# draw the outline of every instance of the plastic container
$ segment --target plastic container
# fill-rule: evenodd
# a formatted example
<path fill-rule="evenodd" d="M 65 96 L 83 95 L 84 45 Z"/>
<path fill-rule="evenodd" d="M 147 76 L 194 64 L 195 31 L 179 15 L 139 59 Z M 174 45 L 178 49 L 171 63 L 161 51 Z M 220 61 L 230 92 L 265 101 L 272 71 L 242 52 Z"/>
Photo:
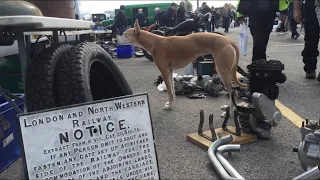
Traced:
<path fill-rule="evenodd" d="M 0 173 L 6 169 L 21 156 L 20 139 L 18 123 L 17 116 L 16 118 L 17 113 L 14 109 L 8 102 L 4 100 L 4 97 L 0 96 L 0 102 L 2 102 L 0 105 Z M 14 103 L 23 111 L 24 111 L 24 103 L 17 100 L 13 100 Z M 25 96 L 22 94 L 18 94 L 19 97 L 25 99 Z"/>
<path fill-rule="evenodd" d="M 132 58 L 135 52 L 134 47 L 133 45 L 121 45 L 117 46 L 117 58 L 121 58 L 119 59 L 126 58 Z"/>

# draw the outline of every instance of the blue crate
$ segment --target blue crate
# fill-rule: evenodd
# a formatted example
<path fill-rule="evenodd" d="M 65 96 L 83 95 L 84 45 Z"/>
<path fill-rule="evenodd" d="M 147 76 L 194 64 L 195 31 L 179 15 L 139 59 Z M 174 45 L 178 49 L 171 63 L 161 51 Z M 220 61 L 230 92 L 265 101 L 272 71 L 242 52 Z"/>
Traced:
<path fill-rule="evenodd" d="M 20 141 L 20 137 L 18 128 L 18 121 L 17 116 L 16 118 L 17 113 L 11 105 L 7 102 L 6 102 L 2 96 L 0 96 L 0 102 L 5 102 L 0 104 L 0 173 L 3 171 L 19 158 L 21 155 Z M 18 100 L 13 100 L 14 103 L 23 111 L 24 111 L 24 106 L 23 102 L 19 102 Z M 25 99 L 25 96 L 22 94 L 18 94 L 19 97 Z"/>
<path fill-rule="evenodd" d="M 132 58 L 135 52 L 134 47 L 133 45 L 121 45 L 117 46 L 117 58 L 121 58 L 119 59 L 126 58 Z"/>

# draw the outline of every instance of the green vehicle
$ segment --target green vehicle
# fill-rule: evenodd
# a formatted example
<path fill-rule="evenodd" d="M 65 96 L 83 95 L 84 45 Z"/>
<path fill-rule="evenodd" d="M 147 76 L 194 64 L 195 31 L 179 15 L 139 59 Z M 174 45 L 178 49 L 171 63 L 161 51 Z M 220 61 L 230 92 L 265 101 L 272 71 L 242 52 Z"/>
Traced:
<path fill-rule="evenodd" d="M 149 26 L 154 23 L 155 23 L 154 16 L 155 18 L 155 13 L 154 9 L 157 7 L 161 9 L 159 10 L 166 10 L 170 7 L 171 3 L 155 3 L 151 4 L 143 4 L 129 5 L 125 5 L 126 10 L 125 11 L 125 15 L 127 16 L 128 20 L 128 25 L 131 26 L 132 26 L 135 20 L 135 16 L 138 12 L 138 9 L 143 9 L 144 16 L 145 15 L 147 18 L 147 26 Z M 105 20 L 101 22 L 101 25 L 105 27 L 114 23 L 114 19 L 110 19 L 112 20 Z M 115 9 L 115 13 L 116 15 L 119 10 L 120 9 Z"/>

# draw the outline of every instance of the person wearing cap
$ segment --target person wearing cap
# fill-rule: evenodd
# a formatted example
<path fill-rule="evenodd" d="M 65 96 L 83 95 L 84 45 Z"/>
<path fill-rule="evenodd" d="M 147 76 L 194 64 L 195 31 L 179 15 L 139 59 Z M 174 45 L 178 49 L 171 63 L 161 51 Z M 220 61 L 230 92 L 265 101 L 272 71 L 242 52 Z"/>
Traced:
<path fill-rule="evenodd" d="M 176 12 L 176 5 L 177 7 L 176 3 L 171 3 L 171 5 L 168 9 L 166 13 L 165 13 L 163 17 L 164 19 L 164 24 L 167 26 L 171 26 L 171 27 L 175 26 L 176 15 L 175 10 Z"/>
<path fill-rule="evenodd" d="M 127 19 L 127 18 L 125 14 L 125 7 L 126 6 L 122 5 L 121 4 L 120 9 L 114 18 L 115 21 L 114 24 L 118 29 L 119 31 L 119 33 L 122 37 L 123 33 L 127 30 L 127 24 L 128 26 Z"/>
<path fill-rule="evenodd" d="M 144 14 L 143 15 L 143 11 L 140 7 L 140 9 L 138 9 L 138 13 L 136 14 L 135 18 L 138 19 L 138 24 L 139 22 L 140 27 L 145 27 L 146 22 L 146 18 Z"/>

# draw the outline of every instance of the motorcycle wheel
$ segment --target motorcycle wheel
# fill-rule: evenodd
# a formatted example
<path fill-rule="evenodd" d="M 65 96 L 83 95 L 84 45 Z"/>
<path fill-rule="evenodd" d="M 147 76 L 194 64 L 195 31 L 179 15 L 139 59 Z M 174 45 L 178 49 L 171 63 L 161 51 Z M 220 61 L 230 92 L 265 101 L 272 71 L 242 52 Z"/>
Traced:
<path fill-rule="evenodd" d="M 142 49 L 144 55 L 148 60 L 153 61 L 153 59 L 152 55 L 151 55 L 144 49 Z M 160 31 L 153 31 L 152 33 L 162 36 L 166 35 L 163 33 L 165 32 Z"/>

